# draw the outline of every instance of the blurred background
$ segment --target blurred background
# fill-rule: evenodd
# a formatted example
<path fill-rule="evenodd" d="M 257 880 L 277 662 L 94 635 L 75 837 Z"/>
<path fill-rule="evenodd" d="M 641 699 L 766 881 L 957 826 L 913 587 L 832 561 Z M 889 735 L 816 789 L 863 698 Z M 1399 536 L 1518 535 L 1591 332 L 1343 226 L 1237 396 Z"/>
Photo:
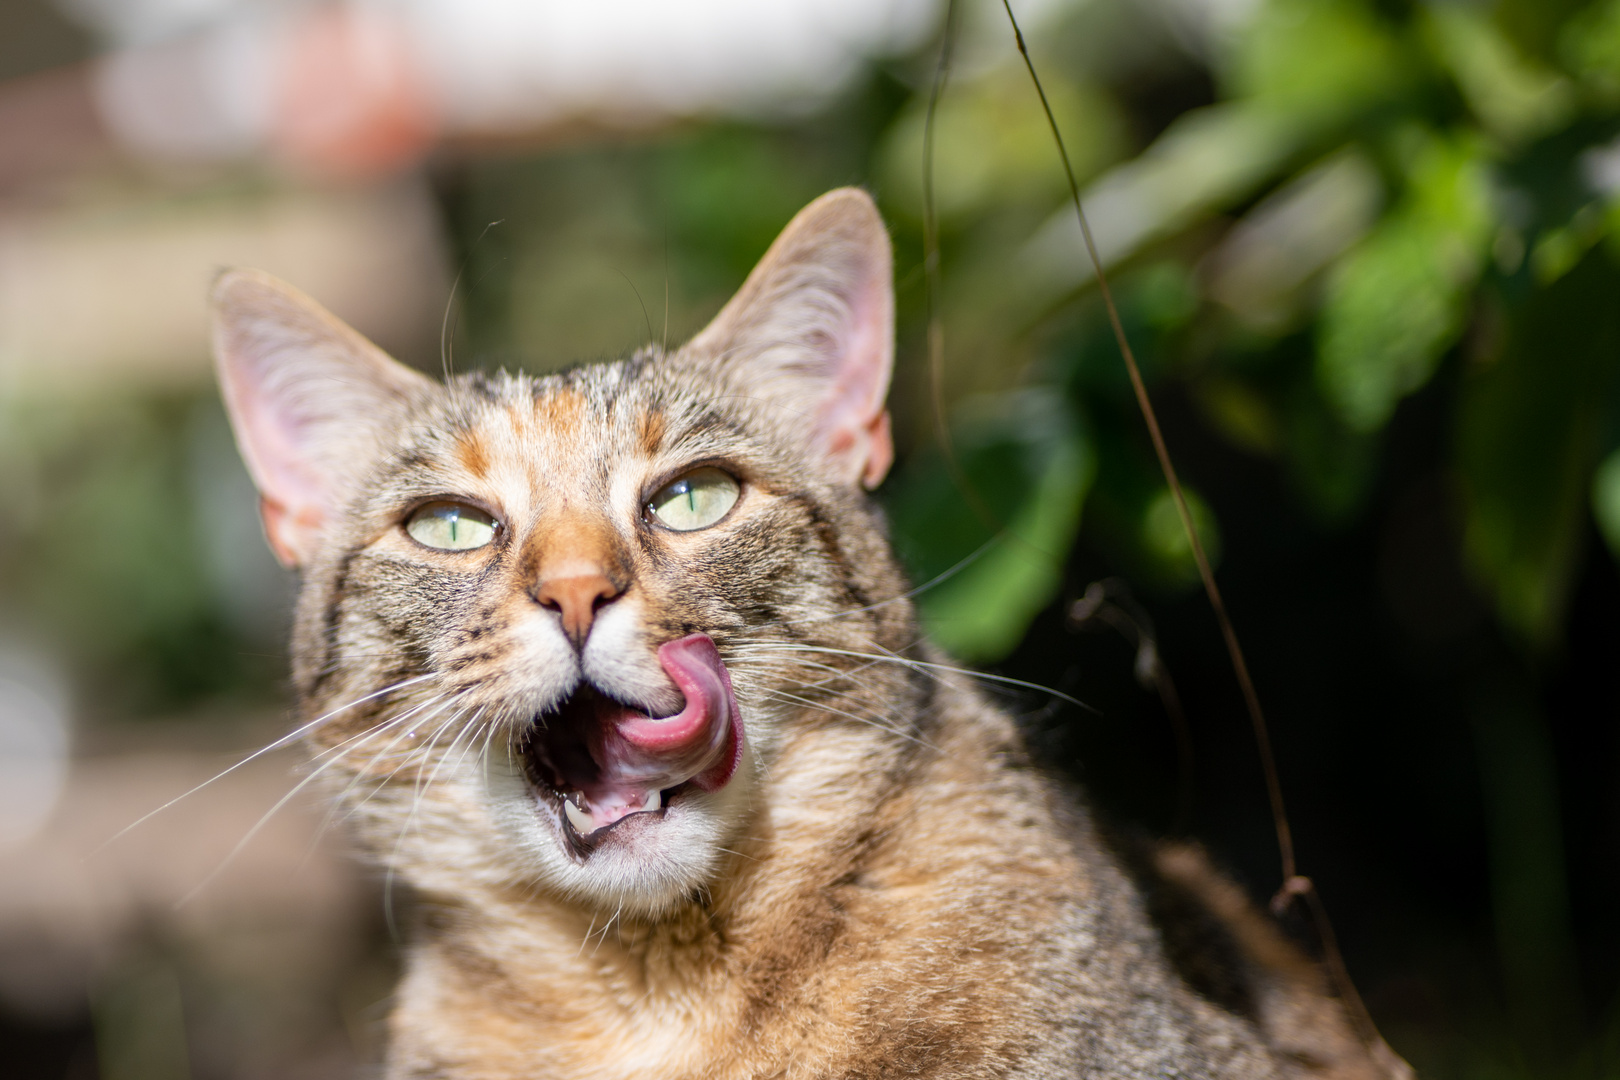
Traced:
<path fill-rule="evenodd" d="M 1102 312 L 1050 136 L 998 3 L 960 0 L 948 35 L 944 0 L 293 3 L 253 0 L 0 0 L 0 1063 L 6 1077 L 126 1080 L 355 1076 L 376 1062 L 407 898 L 357 868 L 319 806 L 296 794 L 298 752 L 273 749 L 109 843 L 115 833 L 287 732 L 284 638 L 294 582 L 270 559 L 209 373 L 204 295 L 218 266 L 256 265 L 294 282 L 410 364 L 543 370 L 689 336 L 713 314 L 795 210 L 830 186 L 863 184 L 895 232 L 900 340 L 894 406 L 901 462 L 879 495 L 918 582 L 954 571 L 919 597 L 932 633 L 964 660 L 1081 698 L 1092 714 L 1032 692 L 1008 696 L 1046 762 L 1079 778 L 1119 828 L 1198 838 L 1261 899 L 1281 883 L 1265 788 L 1239 692 Z M 1081 182 L 1097 240 L 1269 715 L 1303 871 L 1317 881 L 1366 1002 L 1394 1047 L 1428 1077 L 1620 1077 L 1620 37 L 1620 0 L 1028 0 L 1015 4 Z M 930 378 L 924 238 L 924 123 L 945 38 L 951 62 L 933 127 L 944 363 Z"/>

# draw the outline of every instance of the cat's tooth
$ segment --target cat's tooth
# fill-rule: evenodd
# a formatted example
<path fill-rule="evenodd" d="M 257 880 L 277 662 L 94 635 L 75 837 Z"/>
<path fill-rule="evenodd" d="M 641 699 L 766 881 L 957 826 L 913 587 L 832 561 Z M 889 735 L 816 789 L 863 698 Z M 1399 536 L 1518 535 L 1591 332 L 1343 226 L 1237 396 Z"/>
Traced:
<path fill-rule="evenodd" d="M 657 811 L 661 806 L 661 792 L 657 789 L 653 789 L 647 796 L 641 808 L 641 812 L 650 812 Z"/>
<path fill-rule="evenodd" d="M 564 812 L 569 822 L 578 834 L 586 837 L 596 830 L 592 817 L 580 808 L 570 798 L 564 800 Z"/>

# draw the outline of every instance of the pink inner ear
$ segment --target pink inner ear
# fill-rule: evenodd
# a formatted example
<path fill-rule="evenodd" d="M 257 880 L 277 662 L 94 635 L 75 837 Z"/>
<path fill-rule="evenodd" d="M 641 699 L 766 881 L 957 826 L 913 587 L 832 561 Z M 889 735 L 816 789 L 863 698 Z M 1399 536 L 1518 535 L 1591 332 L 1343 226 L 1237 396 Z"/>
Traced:
<path fill-rule="evenodd" d="M 288 566 L 302 565 L 312 553 L 316 538 L 331 512 L 331 477 L 322 477 L 310 442 L 309 422 L 298 416 L 295 402 L 280 399 L 265 387 L 266 366 L 277 361 L 274 353 L 266 357 L 232 355 L 224 388 L 237 429 L 239 446 L 261 495 L 261 515 L 268 540 L 278 559 Z"/>
<path fill-rule="evenodd" d="M 860 284 L 858 293 L 851 298 L 847 333 L 834 346 L 834 377 L 818 411 L 817 430 L 822 447 L 829 456 L 847 463 L 848 480 L 861 482 L 869 489 L 880 483 L 892 462 L 893 450 L 889 419 L 884 403 L 892 369 L 893 329 L 887 281 L 870 278 Z"/>
<path fill-rule="evenodd" d="M 214 346 L 221 386 L 242 454 L 260 492 L 267 535 L 278 556 L 288 564 L 303 565 L 315 552 L 324 526 L 332 521 L 365 467 L 397 434 L 398 423 L 411 400 L 432 388 L 432 381 L 394 361 L 298 290 L 258 271 L 236 270 L 224 272 L 214 285 Z"/>

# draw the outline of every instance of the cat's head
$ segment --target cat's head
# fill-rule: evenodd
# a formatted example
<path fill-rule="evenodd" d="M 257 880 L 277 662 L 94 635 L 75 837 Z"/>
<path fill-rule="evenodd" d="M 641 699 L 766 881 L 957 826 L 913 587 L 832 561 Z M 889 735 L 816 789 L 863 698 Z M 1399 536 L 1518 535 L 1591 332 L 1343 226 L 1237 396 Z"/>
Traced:
<path fill-rule="evenodd" d="M 261 493 L 265 531 L 278 557 L 304 574 L 293 646 L 295 677 L 318 770 L 332 776 L 372 847 L 425 888 L 535 887 L 591 905 L 655 912 L 709 883 L 727 846 L 771 797 L 778 752 L 807 723 L 872 730 L 859 699 L 890 676 L 854 674 L 913 642 L 909 607 L 865 489 L 881 481 L 893 453 L 884 403 L 892 363 L 893 307 L 889 238 L 869 197 L 849 188 L 822 197 L 797 215 L 716 320 L 684 347 L 542 377 L 467 374 L 439 383 L 400 365 L 296 291 L 260 273 L 230 271 L 215 286 L 216 352 L 224 395 L 243 455 Z"/>

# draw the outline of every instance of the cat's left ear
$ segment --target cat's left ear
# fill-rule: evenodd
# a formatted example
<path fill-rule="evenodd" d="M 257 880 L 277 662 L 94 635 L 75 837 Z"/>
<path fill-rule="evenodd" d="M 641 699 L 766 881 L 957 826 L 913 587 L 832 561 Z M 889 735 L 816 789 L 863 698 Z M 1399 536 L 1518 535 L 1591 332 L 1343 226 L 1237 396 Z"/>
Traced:
<path fill-rule="evenodd" d="M 886 401 L 895 352 L 891 242 L 872 198 L 857 188 L 842 188 L 819 197 L 792 219 L 730 302 L 682 352 L 718 364 L 724 379 L 785 423 L 809 436 L 809 451 L 821 458 L 840 481 L 875 488 L 892 465 L 893 447 Z"/>

